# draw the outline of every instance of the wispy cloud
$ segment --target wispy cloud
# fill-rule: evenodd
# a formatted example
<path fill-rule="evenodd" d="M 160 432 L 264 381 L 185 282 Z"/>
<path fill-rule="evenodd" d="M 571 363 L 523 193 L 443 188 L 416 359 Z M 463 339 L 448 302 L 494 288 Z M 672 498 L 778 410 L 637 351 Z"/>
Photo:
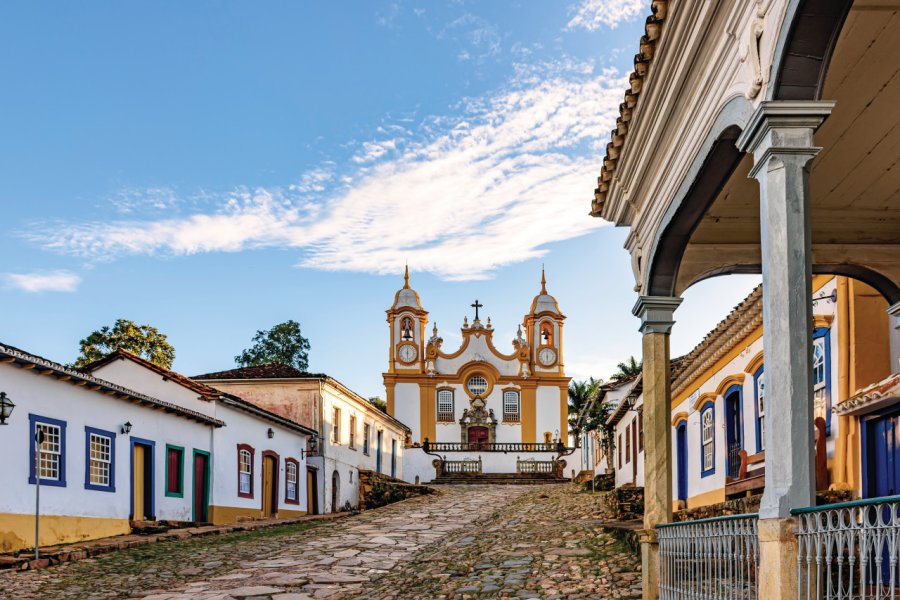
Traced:
<path fill-rule="evenodd" d="M 26 235 L 44 248 L 81 257 L 110 259 L 123 255 L 187 255 L 205 252 L 231 252 L 260 248 L 295 248 L 301 251 L 299 266 L 336 271 L 397 272 L 407 259 L 413 267 L 449 279 L 486 279 L 497 267 L 543 256 L 550 244 L 587 233 L 602 223 L 587 217 L 585 208 L 602 150 L 597 146 L 613 125 L 625 80 L 614 70 L 595 71 L 589 63 L 558 63 L 520 69 L 513 80 L 490 95 L 461 101 L 452 116 L 433 117 L 405 127 L 382 127 L 378 138 L 362 144 L 347 165 L 324 164 L 304 174 L 297 183 L 278 187 L 234 190 L 220 196 L 204 211 L 161 219 L 138 219 L 86 222 L 32 231 Z"/>
<path fill-rule="evenodd" d="M 47 292 L 75 292 L 82 279 L 79 276 L 71 272 L 63 270 L 55 270 L 53 271 L 43 271 L 28 273 L 8 273 L 1 276 L 8 286 L 32 293 Z"/>
<path fill-rule="evenodd" d="M 603 26 L 616 29 L 619 23 L 626 22 L 639 16 L 645 12 L 649 12 L 649 0 L 582 0 L 578 6 L 575 15 L 567 24 L 567 29 L 583 28 L 592 31 L 596 30 Z"/>

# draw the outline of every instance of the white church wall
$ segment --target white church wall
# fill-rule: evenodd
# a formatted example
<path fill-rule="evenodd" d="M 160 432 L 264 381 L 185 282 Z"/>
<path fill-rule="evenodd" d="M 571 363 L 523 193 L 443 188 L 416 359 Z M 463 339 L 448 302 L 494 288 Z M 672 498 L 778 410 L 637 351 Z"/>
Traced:
<path fill-rule="evenodd" d="M 394 388 L 394 417 L 399 421 L 405 424 L 412 430 L 412 440 L 421 440 L 420 399 L 419 385 L 415 383 L 397 383 Z"/>
<path fill-rule="evenodd" d="M 473 334 L 467 337 L 469 341 L 465 351 L 457 357 L 448 359 L 439 357 L 437 361 L 437 367 L 438 373 L 456 373 L 465 365 L 473 361 L 487 362 L 497 368 L 502 375 L 509 376 L 517 376 L 519 371 L 519 363 L 517 359 L 509 360 L 504 360 L 496 356 L 489 348 L 486 335 L 477 336 Z M 515 350 L 511 345 L 504 353 L 512 354 Z"/>
<path fill-rule="evenodd" d="M 437 454 L 449 461 L 476 460 L 480 457 L 482 461 L 482 473 L 515 473 L 517 460 L 551 461 L 555 459 L 557 455 L 553 452 L 439 452 L 431 454 L 426 454 L 421 447 L 406 448 L 404 456 L 404 480 L 411 483 L 415 482 L 417 476 L 420 483 L 427 483 L 433 481 L 436 475 L 432 461 L 438 458 L 432 454 Z M 572 468 L 578 469 L 580 456 L 574 455 L 563 457 L 566 462 L 565 475 L 570 476 Z"/>
<path fill-rule="evenodd" d="M 542 442 L 544 438 L 544 434 L 548 432 L 553 435 L 560 429 L 560 387 L 538 386 L 536 390 L 536 441 Z M 560 435 L 565 435 L 565 432 L 560 432 Z"/>

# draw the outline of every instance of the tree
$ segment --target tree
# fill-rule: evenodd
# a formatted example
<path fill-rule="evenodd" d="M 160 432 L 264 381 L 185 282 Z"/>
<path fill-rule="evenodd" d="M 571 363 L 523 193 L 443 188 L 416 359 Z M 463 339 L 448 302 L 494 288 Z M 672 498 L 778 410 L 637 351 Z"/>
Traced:
<path fill-rule="evenodd" d="M 268 330 L 258 330 L 256 334 L 252 339 L 254 343 L 252 347 L 244 350 L 241 354 L 235 357 L 235 361 L 238 365 L 243 367 L 277 362 L 295 367 L 304 372 L 308 367 L 308 352 L 310 348 L 310 342 L 302 335 L 300 324 L 292 319 L 274 326 Z"/>
<path fill-rule="evenodd" d="M 80 355 L 72 366 L 79 368 L 97 360 L 108 354 L 117 350 L 125 350 L 146 359 L 155 364 L 166 369 L 171 368 L 175 355 L 175 349 L 167 340 L 167 336 L 161 333 L 154 327 L 147 325 L 139 325 L 127 319 L 117 319 L 113 327 L 105 326 L 93 332 L 79 342 L 80 348 Z"/>
<path fill-rule="evenodd" d="M 571 431 L 574 431 L 577 425 L 579 417 L 587 408 L 596 394 L 603 381 L 590 377 L 588 380 L 571 382 L 568 389 L 569 403 L 569 427 Z M 587 427 L 590 431 L 596 424 L 593 422 L 596 420 L 595 409 L 591 408 L 590 414 L 586 414 L 582 422 L 582 426 Z"/>
<path fill-rule="evenodd" d="M 630 356 L 626 361 L 618 364 L 617 366 L 618 372 L 612 375 L 611 379 L 617 381 L 630 378 L 639 375 L 642 370 L 642 360 L 640 361 L 636 360 L 634 356 Z"/>
<path fill-rule="evenodd" d="M 367 400 L 381 411 L 387 414 L 387 405 L 385 401 L 379 396 L 371 397 Z"/>

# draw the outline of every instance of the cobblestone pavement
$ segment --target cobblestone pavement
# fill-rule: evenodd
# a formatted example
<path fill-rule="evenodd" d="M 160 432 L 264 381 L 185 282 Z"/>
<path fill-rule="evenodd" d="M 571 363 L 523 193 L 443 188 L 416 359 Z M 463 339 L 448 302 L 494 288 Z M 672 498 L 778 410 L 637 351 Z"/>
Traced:
<path fill-rule="evenodd" d="M 440 495 L 417 498 L 336 522 L 288 526 L 177 542 L 164 542 L 37 571 L 0 574 L 0 598 L 84 598 L 143 597 L 149 600 L 216 599 L 279 600 L 371 598 L 375 599 L 488 598 L 639 598 L 638 559 L 596 528 L 596 519 L 601 518 L 598 497 L 576 491 L 573 485 L 548 486 L 469 486 L 442 488 Z"/>

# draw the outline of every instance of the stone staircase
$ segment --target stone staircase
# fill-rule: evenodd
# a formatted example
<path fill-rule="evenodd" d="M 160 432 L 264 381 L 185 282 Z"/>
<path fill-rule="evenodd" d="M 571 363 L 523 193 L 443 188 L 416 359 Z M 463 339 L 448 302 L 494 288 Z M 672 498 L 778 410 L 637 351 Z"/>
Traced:
<path fill-rule="evenodd" d="M 461 485 L 484 485 L 488 484 L 499 485 L 525 485 L 548 484 L 567 483 L 571 480 L 564 478 L 559 478 L 554 474 L 544 473 L 452 473 L 439 476 L 430 483 L 436 484 Z"/>

